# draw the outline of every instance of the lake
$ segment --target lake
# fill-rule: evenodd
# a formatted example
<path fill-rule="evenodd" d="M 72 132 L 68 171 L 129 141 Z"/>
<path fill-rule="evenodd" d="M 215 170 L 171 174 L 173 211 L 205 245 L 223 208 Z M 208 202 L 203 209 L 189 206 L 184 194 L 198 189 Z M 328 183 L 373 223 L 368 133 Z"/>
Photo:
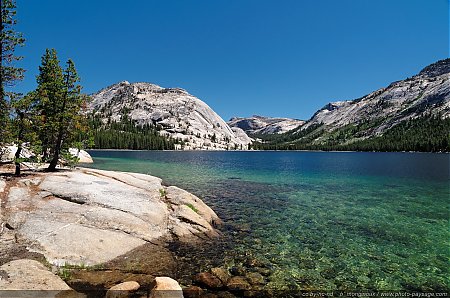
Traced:
<path fill-rule="evenodd" d="M 183 272 L 199 270 L 222 262 L 230 266 L 242 265 L 254 258 L 271 270 L 266 274 L 267 288 L 290 290 L 349 290 L 362 289 L 369 290 L 450 291 L 449 254 L 449 154 L 345 152 L 261 152 L 99 151 L 90 151 L 95 163 L 89 166 L 101 169 L 137 172 L 161 177 L 166 184 L 179 186 L 199 196 L 224 220 L 223 232 L 225 241 L 206 251 L 188 252 L 181 258 L 187 266 Z"/>

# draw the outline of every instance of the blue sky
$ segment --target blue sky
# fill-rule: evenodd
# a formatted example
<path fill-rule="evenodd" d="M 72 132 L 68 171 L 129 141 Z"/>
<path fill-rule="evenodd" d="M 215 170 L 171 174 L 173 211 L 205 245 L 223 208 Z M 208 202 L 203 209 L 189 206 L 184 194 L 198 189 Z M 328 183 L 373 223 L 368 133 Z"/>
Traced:
<path fill-rule="evenodd" d="M 135 0 L 131 1 L 107 0 L 18 0 L 18 29 L 26 37 L 26 46 L 18 51 L 26 58 L 19 64 L 27 69 L 25 80 L 17 85 L 17 91 L 26 92 L 36 88 L 35 78 L 42 55 L 46 48 L 56 48 L 61 61 L 73 58 L 81 77 L 85 93 L 92 93 L 121 80 L 150 82 L 166 87 L 181 87 L 203 100 L 226 120 L 233 116 L 249 116 L 253 114 L 309 119 L 315 111 L 331 101 L 353 99 L 385 86 L 390 83 L 413 75 L 429 64 L 449 56 L 449 0 L 202 0 Z"/>

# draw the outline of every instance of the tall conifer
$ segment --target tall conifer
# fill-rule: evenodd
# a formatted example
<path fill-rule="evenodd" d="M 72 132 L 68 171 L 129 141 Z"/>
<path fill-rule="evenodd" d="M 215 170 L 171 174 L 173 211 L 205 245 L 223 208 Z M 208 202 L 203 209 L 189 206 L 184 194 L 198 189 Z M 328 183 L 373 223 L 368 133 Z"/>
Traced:
<path fill-rule="evenodd" d="M 1 42 L 0 51 L 0 61 L 1 65 L 0 70 L 0 145 L 6 142 L 7 138 L 7 130 L 6 130 L 9 118 L 7 95 L 7 88 L 13 86 L 16 81 L 22 79 L 24 71 L 23 69 L 15 66 L 15 62 L 23 58 L 14 54 L 17 46 L 24 46 L 24 39 L 21 33 L 15 32 L 14 27 L 16 24 L 16 5 L 14 0 L 0 0 L 0 17 L 1 21 L 0 28 L 0 38 Z"/>
<path fill-rule="evenodd" d="M 73 61 L 68 59 L 65 70 L 61 68 L 55 49 L 47 49 L 42 59 L 42 63 L 39 69 L 39 74 L 37 78 L 38 86 L 37 91 L 39 99 L 38 106 L 40 125 L 40 139 L 42 144 L 43 160 L 51 162 L 47 170 L 54 171 L 63 152 L 76 141 L 81 141 L 76 137 L 81 135 L 86 136 L 86 119 L 83 109 L 86 103 L 87 97 L 81 94 L 82 87 L 78 84 L 79 78 Z"/>

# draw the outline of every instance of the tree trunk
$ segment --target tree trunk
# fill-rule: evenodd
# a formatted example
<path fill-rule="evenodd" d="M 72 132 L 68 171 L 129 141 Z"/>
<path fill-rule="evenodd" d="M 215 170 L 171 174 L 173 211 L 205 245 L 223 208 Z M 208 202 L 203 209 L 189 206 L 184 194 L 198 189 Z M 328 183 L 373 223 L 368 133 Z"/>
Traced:
<path fill-rule="evenodd" d="M 15 154 L 15 175 L 19 177 L 21 173 L 21 169 L 20 162 L 16 161 L 20 158 L 20 156 L 22 149 L 22 142 L 24 131 L 24 121 L 25 115 L 23 112 L 19 111 L 16 110 L 16 112 L 19 117 L 19 129 L 17 141 L 17 150 Z"/>
<path fill-rule="evenodd" d="M 51 172 L 56 171 L 56 167 L 58 163 L 59 159 L 60 152 L 62 143 L 63 135 L 61 131 L 60 131 L 54 150 L 54 154 L 52 159 L 47 170 Z"/>
<path fill-rule="evenodd" d="M 17 160 L 18 158 L 19 160 L 22 149 L 22 144 L 18 144 L 18 146 L 17 150 L 15 154 L 15 176 L 20 176 L 21 172 L 21 167 L 20 162 L 17 162 Z"/>
<path fill-rule="evenodd" d="M 6 110 L 5 90 L 4 87 L 4 77 L 3 48 L 3 40 L 0 45 L 0 126 L 1 124 L 0 130 L 0 134 L 3 139 L 4 125 L 7 123 L 3 123 L 5 117 L 7 117 L 5 112 Z M 3 7 L 3 0 L 0 0 L 0 35 L 4 36 L 3 35 L 4 28 L 3 19 L 3 12 L 4 14 Z M 4 143 L 1 140 L 0 143 Z"/>

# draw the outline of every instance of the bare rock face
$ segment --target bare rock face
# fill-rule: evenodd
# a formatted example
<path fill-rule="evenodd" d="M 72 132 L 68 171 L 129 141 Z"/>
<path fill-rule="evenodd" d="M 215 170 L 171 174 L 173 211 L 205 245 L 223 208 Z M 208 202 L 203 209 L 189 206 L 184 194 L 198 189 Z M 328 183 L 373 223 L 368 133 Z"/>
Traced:
<path fill-rule="evenodd" d="M 254 115 L 254 116 L 245 118 L 237 117 L 232 118 L 228 123 L 232 128 L 238 128 L 250 134 L 281 134 L 286 132 L 297 128 L 305 123 L 305 121 L 296 119 L 286 118 L 277 118 Z"/>
<path fill-rule="evenodd" d="M 49 262 L 55 265 L 71 264 L 76 265 L 93 265 L 109 261 L 134 249 L 148 242 L 159 243 L 158 239 L 205 239 L 219 235 L 212 225 L 220 222 L 217 214 L 197 197 L 179 188 L 162 186 L 161 179 L 147 175 L 86 169 L 51 173 L 38 173 L 34 177 L 20 179 L 8 192 L 1 208 L 2 221 L 9 224 L 17 234 L 18 240 L 27 244 L 30 250 L 43 254 Z"/>
<path fill-rule="evenodd" d="M 374 122 L 373 134 L 378 134 L 405 120 L 412 119 L 418 116 L 429 113 L 433 115 L 440 115 L 443 119 L 450 117 L 450 59 L 446 59 L 435 63 L 425 68 L 417 75 L 407 79 L 390 84 L 388 87 L 380 89 L 356 100 L 331 102 L 315 113 L 307 123 L 301 127 L 301 131 L 314 125 L 324 124 L 327 130 L 334 130 L 349 124 Z"/>
<path fill-rule="evenodd" d="M 197 149 L 204 150 L 220 150 L 247 149 L 251 141 L 243 131 L 236 132 L 231 129 L 224 120 L 202 101 L 181 88 L 165 88 L 149 83 L 131 83 L 125 81 L 106 88 L 93 95 L 93 100 L 90 107 L 91 111 L 106 123 L 108 119 L 119 122 L 122 117 L 126 116 L 130 119 L 136 120 L 138 124 L 151 124 L 161 128 L 160 134 L 176 139 L 183 140 L 185 145 L 177 149 L 193 150 Z"/>
<path fill-rule="evenodd" d="M 156 277 L 154 282 L 154 286 L 151 291 L 150 296 L 150 298 L 183 298 L 183 293 L 182 289 L 178 283 L 178 282 L 168 277 Z"/>
<path fill-rule="evenodd" d="M 67 291 L 72 291 L 72 289 L 59 277 L 50 272 L 46 267 L 37 261 L 25 259 L 12 261 L 1 266 L 0 270 L 2 273 L 0 280 L 0 290 L 41 291 L 48 291 L 49 296 L 44 297 L 55 297 Z"/>

